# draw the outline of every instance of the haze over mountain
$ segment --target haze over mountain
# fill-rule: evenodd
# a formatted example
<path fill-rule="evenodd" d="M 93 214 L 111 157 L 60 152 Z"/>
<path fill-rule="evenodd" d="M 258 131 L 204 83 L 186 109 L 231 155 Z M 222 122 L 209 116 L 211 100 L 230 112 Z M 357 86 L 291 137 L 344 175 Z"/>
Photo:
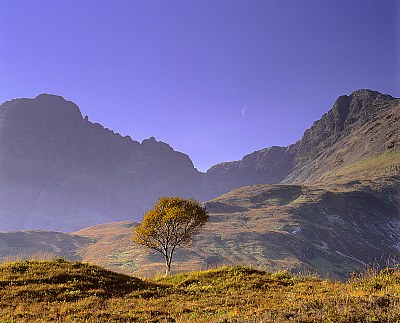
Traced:
<path fill-rule="evenodd" d="M 98 223 L 129 219 L 139 220 L 144 212 L 160 196 L 165 194 L 192 197 L 199 190 L 200 174 L 195 168 L 187 155 L 175 151 L 166 143 L 158 142 L 153 138 L 145 140 L 141 143 L 113 132 L 82 117 L 79 107 L 59 96 L 43 94 L 33 99 L 19 99 L 6 102 L 0 106 L 0 230 L 36 229 L 49 229 L 69 231 Z"/>
<path fill-rule="evenodd" d="M 348 96 L 339 97 L 331 110 L 313 125 L 296 144 L 286 147 L 269 147 L 246 156 L 240 161 L 222 163 L 212 167 L 204 174 L 197 171 L 187 155 L 173 150 L 169 145 L 150 138 L 140 143 L 89 121 L 87 117 L 83 118 L 78 107 L 58 96 L 44 94 L 32 99 L 18 99 L 3 103 L 0 108 L 0 230 L 43 229 L 72 231 L 98 223 L 131 219 L 138 221 L 144 212 L 152 206 L 160 195 L 177 195 L 205 200 L 211 199 L 238 187 L 255 184 L 294 183 L 309 183 L 322 180 L 332 182 L 351 179 L 364 179 L 372 176 L 379 177 L 399 174 L 399 141 L 400 117 L 399 100 L 370 90 L 359 90 Z"/>

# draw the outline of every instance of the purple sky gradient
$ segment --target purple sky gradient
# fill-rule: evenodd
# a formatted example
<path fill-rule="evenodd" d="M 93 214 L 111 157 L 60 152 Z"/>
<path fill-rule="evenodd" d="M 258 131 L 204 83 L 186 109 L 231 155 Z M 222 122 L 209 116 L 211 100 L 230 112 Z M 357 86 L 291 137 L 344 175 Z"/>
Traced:
<path fill-rule="evenodd" d="M 41 93 L 57 94 L 75 102 L 89 119 L 139 141 L 152 136 L 189 155 L 198 169 L 203 171 L 218 162 L 235 160 L 252 151 L 274 145 L 288 145 L 300 139 L 303 132 L 332 107 L 337 97 L 361 88 L 368 88 L 400 97 L 400 1 L 360 0 L 291 0 L 165 1 L 84 1 L 0 0 L 0 102 L 21 97 L 34 97 Z M 247 107 L 243 116 L 242 107 Z"/>

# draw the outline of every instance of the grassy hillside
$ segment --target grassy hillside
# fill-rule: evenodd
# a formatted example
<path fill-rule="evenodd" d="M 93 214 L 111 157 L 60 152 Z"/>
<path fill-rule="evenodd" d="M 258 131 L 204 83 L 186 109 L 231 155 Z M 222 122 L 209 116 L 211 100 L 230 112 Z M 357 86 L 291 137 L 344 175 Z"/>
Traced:
<path fill-rule="evenodd" d="M 13 232 L 0 232 L 0 253 L 3 261 L 10 260 L 16 260 L 36 258 L 45 259 L 51 259 L 55 257 L 60 256 L 70 260 L 79 260 L 80 258 L 76 251 L 80 248 L 94 242 L 92 239 L 85 237 L 60 232 L 46 231 L 15 231 Z"/>
<path fill-rule="evenodd" d="M 398 213 L 400 209 L 400 203 L 398 199 L 399 185 L 397 180 L 390 178 L 385 182 L 355 181 L 338 184 L 308 186 L 284 185 L 259 185 L 240 188 L 211 201 L 205 205 L 211 213 L 210 220 L 190 248 L 178 249 L 173 265 L 174 272 L 205 269 L 219 265 L 249 265 L 261 269 L 276 270 L 289 269 L 295 272 L 312 272 L 333 277 L 346 278 L 350 272 L 363 270 L 367 264 L 377 261 L 383 262 L 392 258 L 398 259 L 400 255 L 397 247 L 400 242 Z M 99 241 L 87 248 L 81 248 L 83 258 L 114 269 L 141 275 L 163 273 L 164 265 L 160 256 L 156 253 L 130 243 L 132 223 L 122 222 L 89 228 L 75 233 Z"/>
<path fill-rule="evenodd" d="M 359 180 L 307 185 L 257 185 L 237 189 L 207 203 L 210 214 L 210 220 L 189 248 L 178 248 L 171 268 L 175 272 L 202 270 L 223 265 L 243 265 L 266 270 L 280 270 L 287 269 L 293 272 L 310 272 L 325 276 L 346 279 L 350 273 L 363 270 L 366 265 L 377 261 L 383 263 L 400 259 L 400 222 L 399 218 L 400 202 L 400 177 L 391 177 L 378 180 Z M 6 260 L 30 258 L 39 252 L 39 259 L 46 253 L 48 260 L 59 255 L 71 260 L 80 260 L 96 264 L 117 272 L 146 277 L 164 273 L 164 264 L 161 255 L 144 247 L 133 245 L 131 241 L 133 222 L 126 221 L 93 226 L 71 234 L 37 231 L 0 233 L 0 257 Z"/>
<path fill-rule="evenodd" d="M 328 171 L 321 175 L 320 180 L 326 182 L 335 182 L 348 181 L 351 179 L 358 180 L 362 179 L 379 178 L 390 176 L 400 176 L 400 151 L 390 151 L 382 154 L 372 156 L 360 159 L 351 164 L 334 171 L 332 170 Z"/>
<path fill-rule="evenodd" d="M 400 320 L 400 273 L 398 268 L 384 270 L 380 272 L 369 271 L 362 276 L 355 277 L 346 283 L 320 279 L 312 276 L 293 276 L 284 271 L 271 273 L 244 267 L 225 267 L 213 270 L 184 273 L 165 278 L 156 278 L 144 280 L 116 273 L 91 265 L 78 262 L 68 262 L 61 260 L 52 261 L 31 261 L 4 263 L 0 267 L 0 321 L 5 322 L 259 322 L 286 322 L 290 320 L 305 322 L 395 322 Z"/>

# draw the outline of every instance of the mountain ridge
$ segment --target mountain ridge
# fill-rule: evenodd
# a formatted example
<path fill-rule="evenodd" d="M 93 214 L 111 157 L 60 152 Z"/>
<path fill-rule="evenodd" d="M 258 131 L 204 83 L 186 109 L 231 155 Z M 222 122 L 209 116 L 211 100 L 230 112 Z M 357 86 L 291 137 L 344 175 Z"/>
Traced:
<path fill-rule="evenodd" d="M 0 106 L 0 216 L 3 220 L 2 230 L 25 229 L 56 229 L 73 230 L 93 224 L 115 220 L 122 220 L 135 215 L 138 220 L 143 213 L 159 196 L 175 194 L 191 197 L 187 192 L 195 192 L 200 175 L 187 155 L 173 150 L 168 144 L 156 141 L 153 137 L 145 140 L 140 143 L 116 133 L 83 117 L 78 107 L 73 103 L 58 96 L 41 94 L 34 99 L 25 99 L 8 101 Z"/>
<path fill-rule="evenodd" d="M 303 137 L 295 143 L 286 147 L 273 146 L 250 153 L 238 161 L 221 163 L 213 166 L 205 173 L 197 171 L 188 155 L 176 151 L 166 143 L 156 141 L 154 136 L 139 142 L 84 118 L 78 106 L 60 96 L 45 94 L 38 95 L 35 99 L 16 99 L 3 103 L 0 107 L 0 217 L 2 221 L 1 230 L 33 229 L 44 229 L 72 231 L 95 224 L 132 218 L 137 221 L 162 195 L 179 195 L 206 201 L 239 187 L 257 184 L 298 184 L 319 181 L 332 181 L 366 176 L 365 169 L 375 176 L 400 174 L 400 132 L 400 100 L 372 90 L 357 90 L 350 95 L 341 96 L 336 100 L 332 108 L 304 132 Z"/>
<path fill-rule="evenodd" d="M 241 160 L 221 163 L 213 166 L 207 171 L 209 181 L 214 183 L 214 195 L 220 195 L 240 186 L 265 183 L 275 184 L 280 183 L 300 183 L 320 180 L 322 175 L 318 173 L 319 169 L 328 160 L 326 150 L 334 146 L 341 139 L 343 147 L 350 144 L 344 140 L 354 133 L 356 126 L 360 128 L 375 121 L 376 132 L 380 131 L 388 137 L 380 140 L 385 142 L 387 150 L 400 151 L 400 100 L 392 96 L 369 90 L 356 90 L 350 96 L 342 95 L 335 102 L 331 110 L 327 112 L 308 129 L 304 133 L 302 137 L 295 143 L 285 147 L 273 146 L 256 151 L 244 156 Z M 360 153 L 356 158 L 360 159 L 383 153 L 384 149 L 380 146 L 378 151 L 372 151 L 373 146 L 369 152 L 364 154 Z M 330 167 L 340 169 L 341 165 L 334 165 L 331 161 Z M 338 156 L 338 162 L 349 156 Z M 367 128 L 364 135 L 374 139 L 368 132 Z M 323 159 L 318 164 L 312 159 Z M 373 120 L 381 115 L 383 120 Z M 367 142 L 361 142 L 365 147 Z M 383 126 L 376 123 L 383 122 Z M 338 147 L 338 151 L 344 148 Z M 390 110 L 391 113 L 384 114 Z M 356 145 L 361 143 L 356 141 Z"/>
<path fill-rule="evenodd" d="M 177 251 L 174 261 L 176 271 L 198 270 L 222 264 L 245 264 L 275 270 L 286 269 L 344 278 L 373 262 L 380 264 L 395 263 L 400 256 L 400 100 L 372 91 L 361 90 L 337 99 L 332 109 L 315 122 L 296 143 L 286 147 L 273 146 L 246 155 L 242 160 L 215 165 L 206 174 L 198 172 L 188 156 L 173 150 L 169 145 L 150 138 L 139 143 L 90 122 L 75 111 L 71 122 L 43 120 L 43 111 L 24 120 L 0 109 L 0 216 L 3 228 L 10 222 L 18 229 L 26 227 L 54 229 L 67 227 L 73 234 L 42 231 L 0 233 L 0 257 L 29 256 L 39 251 L 52 257 L 59 256 L 96 263 L 110 269 L 132 274 L 150 275 L 161 272 L 164 266 L 158 254 L 131 243 L 132 228 L 141 217 L 128 214 L 133 209 L 148 210 L 160 194 L 185 194 L 209 200 L 204 204 L 210 212 L 210 220 L 189 248 Z M 36 213 L 21 215 L 19 211 L 32 198 L 36 202 Z M 53 212 L 38 213 L 38 205 Z M 53 136 L 45 136 L 49 128 Z M 119 216 L 110 216 L 110 209 Z M 4 120 L 14 121 L 4 126 Z"/>

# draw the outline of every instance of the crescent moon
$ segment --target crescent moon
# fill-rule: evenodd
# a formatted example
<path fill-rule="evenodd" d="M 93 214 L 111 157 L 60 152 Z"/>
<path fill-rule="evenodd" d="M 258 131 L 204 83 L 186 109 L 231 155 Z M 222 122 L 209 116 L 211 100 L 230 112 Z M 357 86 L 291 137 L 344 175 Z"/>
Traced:
<path fill-rule="evenodd" d="M 247 115 L 246 114 L 247 106 L 243 106 L 241 110 L 242 117 L 243 116 Z"/>

